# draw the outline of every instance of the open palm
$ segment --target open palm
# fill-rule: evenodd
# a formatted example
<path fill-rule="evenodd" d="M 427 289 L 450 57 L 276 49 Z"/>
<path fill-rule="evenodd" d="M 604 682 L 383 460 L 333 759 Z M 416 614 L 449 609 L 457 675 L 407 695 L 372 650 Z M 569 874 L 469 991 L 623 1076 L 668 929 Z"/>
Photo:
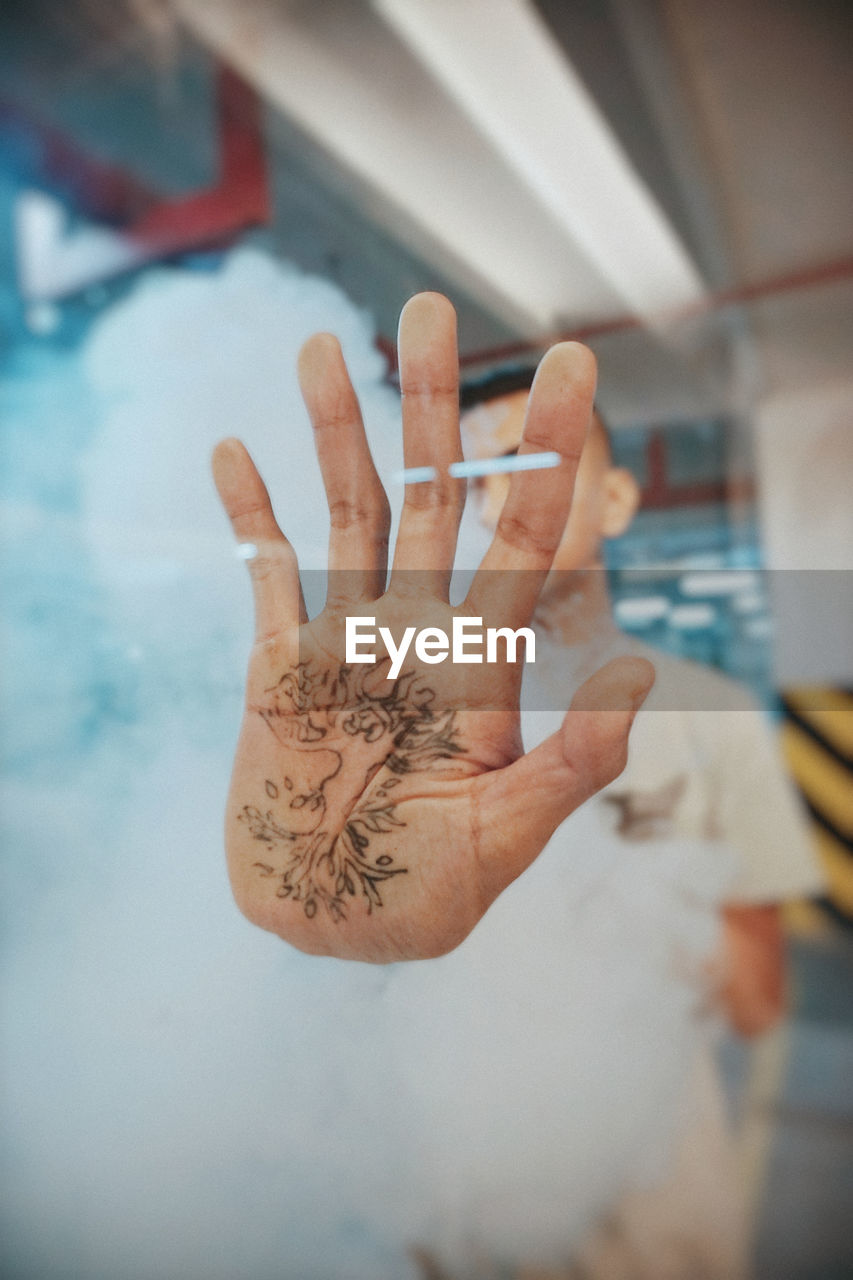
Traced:
<path fill-rule="evenodd" d="M 329 590 L 323 611 L 307 620 L 294 552 L 275 521 L 267 492 L 245 448 L 234 439 L 217 446 L 213 475 L 237 537 L 258 549 L 249 563 L 255 594 L 256 633 L 226 818 L 229 871 L 236 900 L 249 919 L 308 952 L 379 962 L 432 956 L 451 950 L 467 935 L 498 894 L 532 862 L 562 819 L 623 768 L 629 725 L 654 676 L 649 664 L 636 658 L 610 663 L 577 693 L 560 732 L 524 756 L 519 731 L 520 662 L 479 665 L 425 662 L 410 652 L 395 676 L 381 646 L 375 664 L 346 662 L 345 619 L 368 615 L 398 638 L 409 627 L 451 630 L 454 615 L 480 618 L 484 627 L 517 629 L 528 624 L 566 523 L 577 464 L 590 420 L 596 371 L 592 354 L 577 343 L 562 343 L 548 351 L 534 381 L 521 453 L 549 450 L 562 456 L 558 467 L 515 473 L 495 537 L 462 605 L 450 606 L 448 592 L 466 485 L 447 471 L 461 456 L 458 417 L 458 368 L 454 311 L 440 294 L 413 297 L 401 315 L 399 339 L 405 466 L 432 467 L 435 479 L 407 487 L 390 579 L 387 573 L 389 507 L 367 445 L 357 401 L 336 339 L 321 333 L 308 341 L 299 356 L 300 382 L 312 422 L 330 510 Z"/>

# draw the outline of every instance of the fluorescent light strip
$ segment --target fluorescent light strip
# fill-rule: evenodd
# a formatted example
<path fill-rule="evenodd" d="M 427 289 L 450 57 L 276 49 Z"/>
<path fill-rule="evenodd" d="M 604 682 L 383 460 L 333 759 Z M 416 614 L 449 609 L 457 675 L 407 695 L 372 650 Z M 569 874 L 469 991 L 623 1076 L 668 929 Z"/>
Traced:
<path fill-rule="evenodd" d="M 516 0 L 455 0 L 435 10 L 420 4 L 421 27 L 436 24 L 429 58 L 420 32 L 403 30 L 405 4 L 374 0 L 374 9 L 391 28 L 384 44 L 358 6 L 338 6 L 336 23 L 324 23 L 316 12 L 324 6 L 294 5 L 277 0 L 173 0 L 182 21 L 342 164 L 381 196 L 375 216 L 416 253 L 436 262 L 455 283 L 524 334 L 615 315 L 626 309 L 653 319 L 658 309 L 692 298 L 703 289 L 668 225 L 601 116 L 533 11 Z M 417 69 L 395 47 L 400 36 L 425 69 L 409 91 L 406 78 Z M 463 87 L 469 81 L 478 106 L 467 103 Z"/>
<path fill-rule="evenodd" d="M 614 606 L 614 611 L 618 621 L 625 626 L 650 624 L 664 619 L 670 611 L 670 602 L 665 596 L 650 596 L 648 597 L 627 597 L 616 602 Z"/>
<path fill-rule="evenodd" d="M 722 596 L 744 591 L 754 592 L 760 585 L 759 575 L 751 570 L 728 570 L 723 571 L 693 572 L 684 576 L 679 583 L 679 589 L 683 595 L 689 597 Z"/>
<path fill-rule="evenodd" d="M 672 609 L 669 616 L 670 625 L 674 628 L 680 630 L 701 630 L 712 627 L 716 619 L 716 613 L 711 604 L 703 604 L 678 605 Z"/>
<path fill-rule="evenodd" d="M 429 466 L 423 466 L 399 470 L 392 475 L 393 483 L 412 484 L 424 483 L 436 480 L 439 476 L 436 468 Z"/>
<path fill-rule="evenodd" d="M 492 144 L 634 312 L 655 323 L 659 312 L 697 302 L 705 294 L 702 281 L 664 214 L 632 166 L 606 121 L 532 5 L 524 0 L 373 0 L 374 6 L 466 112 Z"/>
<path fill-rule="evenodd" d="M 455 283 L 530 337 L 557 323 L 557 316 L 568 311 L 587 317 L 614 314 L 622 303 L 527 190 L 426 71 L 419 75 L 414 98 L 406 90 L 405 74 L 419 73 L 410 53 L 380 19 L 366 15 L 385 37 L 387 46 L 377 50 L 359 36 L 358 6 L 342 7 L 337 37 L 303 7 L 267 0 L 174 0 L 177 11 L 196 37 L 207 43 L 342 164 L 384 197 L 376 206 L 375 216 L 418 253 L 438 262 Z M 387 75 L 376 74 L 382 57 L 387 57 Z"/>
<path fill-rule="evenodd" d="M 469 478 L 520 471 L 527 471 L 558 466 L 562 459 L 559 453 L 551 451 L 520 455 L 511 455 L 488 459 L 465 461 L 449 464 L 448 473 L 455 478 Z M 400 470 L 393 474 L 392 479 L 394 483 L 413 484 L 430 482 L 438 478 L 438 471 L 435 467 L 425 466 Z"/>
<path fill-rule="evenodd" d="M 551 451 L 519 455 L 511 455 L 488 459 L 465 461 L 451 464 L 448 469 L 451 476 L 457 478 L 466 478 L 517 471 L 525 471 L 555 467 L 559 465 L 562 459 L 559 453 Z"/>

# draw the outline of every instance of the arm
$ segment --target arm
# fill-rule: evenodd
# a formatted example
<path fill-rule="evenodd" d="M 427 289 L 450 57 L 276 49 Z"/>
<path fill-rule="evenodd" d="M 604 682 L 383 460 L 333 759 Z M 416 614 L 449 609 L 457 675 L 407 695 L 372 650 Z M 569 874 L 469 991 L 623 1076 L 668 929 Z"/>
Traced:
<path fill-rule="evenodd" d="M 723 980 L 719 997 L 732 1029 L 744 1036 L 751 1036 L 769 1030 L 783 1018 L 786 1006 L 784 938 L 779 905 L 773 904 L 745 905 L 730 903 L 723 907 Z"/>
<path fill-rule="evenodd" d="M 434 956 L 455 948 L 502 890 L 534 860 L 563 818 L 624 768 L 629 726 L 655 675 L 642 658 L 611 662 L 579 690 L 558 734 L 523 756 L 518 715 L 520 664 L 464 665 L 410 657 L 392 678 L 387 657 L 365 666 L 345 661 L 345 618 L 367 615 L 399 641 L 407 628 L 438 627 L 449 636 L 455 616 L 480 618 L 484 627 L 527 626 L 566 523 L 577 465 L 591 416 L 596 367 L 590 351 L 576 343 L 560 343 L 545 355 L 534 383 L 520 452 L 555 451 L 562 459 L 557 467 L 516 472 L 495 536 L 462 606 L 450 606 L 448 588 L 466 487 L 447 470 L 460 456 L 455 313 L 441 295 L 421 294 L 401 314 L 399 340 L 405 465 L 433 468 L 433 480 L 407 486 L 389 581 L 385 579 L 390 511 L 367 444 L 357 401 L 336 339 L 322 333 L 309 340 L 298 359 L 301 387 L 312 424 L 330 512 L 329 585 L 325 608 L 309 621 L 304 608 L 295 553 L 276 522 L 266 489 L 243 445 L 232 439 L 217 446 L 214 478 L 237 539 L 253 548 L 248 563 L 254 589 L 256 633 L 248 674 L 244 715 L 227 805 L 226 846 L 232 888 L 238 905 L 251 921 L 311 953 L 378 962 Z"/>
<path fill-rule="evenodd" d="M 730 890 L 731 898 L 723 909 L 723 971 L 722 1002 L 733 1029 L 747 1037 L 771 1028 L 783 1018 L 787 1006 L 785 941 L 782 923 L 782 904 L 788 900 L 822 891 L 823 879 L 808 826 L 780 755 L 777 742 L 763 714 L 756 709 L 729 713 L 729 728 L 722 739 L 719 819 L 721 834 L 741 855 L 741 870 Z"/>

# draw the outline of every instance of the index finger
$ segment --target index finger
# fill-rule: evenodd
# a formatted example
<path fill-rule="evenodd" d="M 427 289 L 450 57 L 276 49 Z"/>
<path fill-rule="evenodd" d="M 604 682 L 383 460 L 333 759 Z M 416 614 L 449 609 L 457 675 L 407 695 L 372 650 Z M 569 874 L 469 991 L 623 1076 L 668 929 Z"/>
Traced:
<path fill-rule="evenodd" d="M 569 513 L 578 465 L 590 425 L 596 381 L 596 361 L 591 351 L 578 342 L 563 342 L 551 348 L 540 363 L 531 390 L 519 456 L 552 451 L 561 457 L 558 465 L 540 469 L 516 471 L 491 544 L 475 576 L 465 603 L 473 614 L 499 619 L 502 624 L 522 625 L 529 620 L 563 534 Z"/>

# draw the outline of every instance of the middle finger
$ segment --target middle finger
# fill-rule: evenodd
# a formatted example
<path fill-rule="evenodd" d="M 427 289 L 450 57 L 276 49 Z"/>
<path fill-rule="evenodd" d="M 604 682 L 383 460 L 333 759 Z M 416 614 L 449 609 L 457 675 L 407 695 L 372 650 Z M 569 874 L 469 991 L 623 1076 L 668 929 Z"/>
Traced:
<path fill-rule="evenodd" d="M 393 562 L 394 573 L 417 571 L 421 586 L 446 599 L 466 489 L 465 481 L 449 476 L 449 466 L 462 458 L 459 428 L 458 371 L 455 310 L 446 298 L 437 293 L 422 293 L 409 300 L 400 315 L 399 346 L 405 469 L 429 467 L 434 476 L 430 480 L 407 484 Z"/>

